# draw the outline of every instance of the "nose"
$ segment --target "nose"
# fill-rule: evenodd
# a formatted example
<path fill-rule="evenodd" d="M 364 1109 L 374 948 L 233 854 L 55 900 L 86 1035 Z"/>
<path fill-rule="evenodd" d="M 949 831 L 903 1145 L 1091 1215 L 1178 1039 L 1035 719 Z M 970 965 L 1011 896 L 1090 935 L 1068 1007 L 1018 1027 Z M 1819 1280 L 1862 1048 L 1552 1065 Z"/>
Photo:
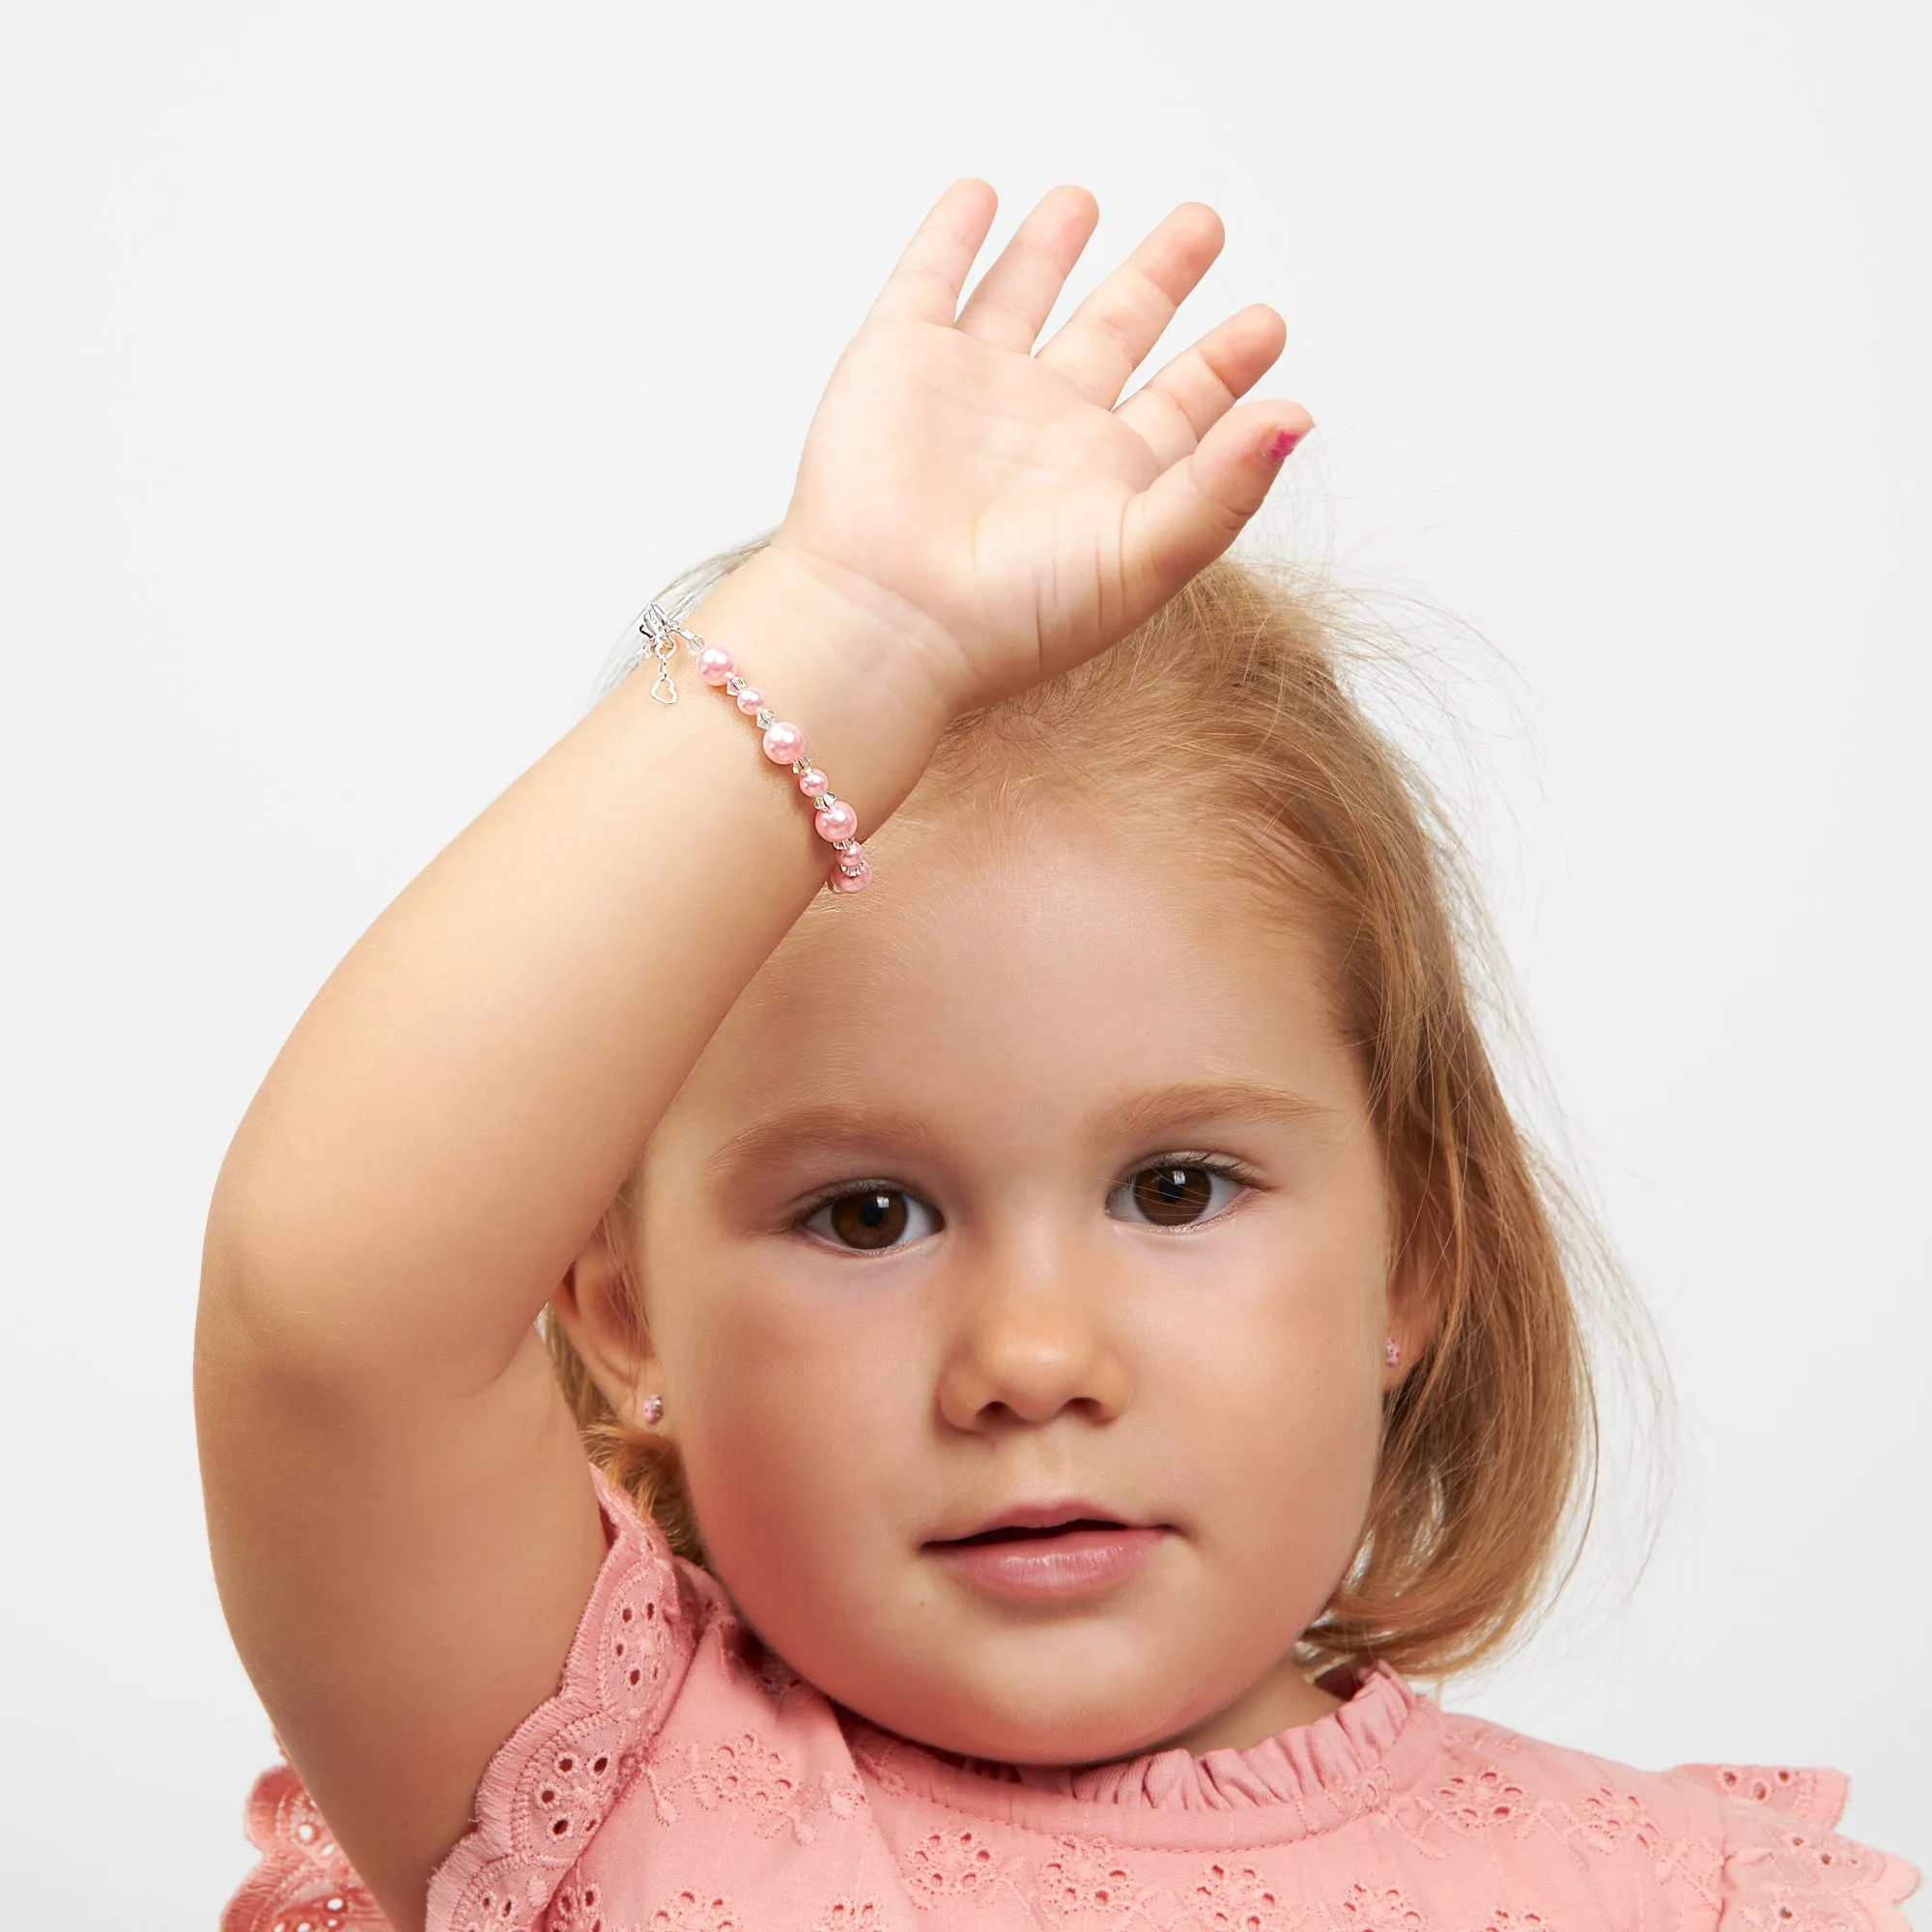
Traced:
<path fill-rule="evenodd" d="M 1070 1411 L 1097 1424 L 1117 1418 L 1131 1400 L 1133 1380 L 1103 1261 L 1077 1252 L 1078 1244 L 1037 1232 L 988 1244 L 952 1287 L 952 1321 L 937 1392 L 941 1414 L 954 1429 L 981 1432 L 1023 1424 L 1038 1426 Z"/>

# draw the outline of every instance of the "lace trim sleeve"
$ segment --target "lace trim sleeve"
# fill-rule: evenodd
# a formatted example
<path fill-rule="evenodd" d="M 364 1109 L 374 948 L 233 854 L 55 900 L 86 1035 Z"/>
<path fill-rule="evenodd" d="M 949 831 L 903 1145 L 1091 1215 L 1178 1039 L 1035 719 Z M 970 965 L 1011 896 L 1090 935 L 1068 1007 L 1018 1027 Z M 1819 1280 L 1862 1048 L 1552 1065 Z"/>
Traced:
<path fill-rule="evenodd" d="M 284 1761 L 262 1773 L 251 1789 L 244 1810 L 244 1831 L 262 1857 L 221 1913 L 220 1932 L 390 1932 L 389 1924 L 356 1876 L 296 1772 Z"/>
<path fill-rule="evenodd" d="M 681 1682 L 692 1649 L 673 1557 L 660 1531 L 593 1468 L 590 1473 L 604 1519 L 609 1547 L 572 1642 L 555 1694 L 530 1714 L 491 1759 L 474 1799 L 472 1827 L 439 1865 L 429 1886 L 426 1926 L 435 1932 L 527 1932 L 629 1781 Z M 260 1775 L 246 1803 L 244 1829 L 262 1858 L 223 1910 L 220 1932 L 389 1932 L 388 1922 L 360 1882 L 297 1773 L 284 1761 Z"/>
<path fill-rule="evenodd" d="M 1919 1872 L 1906 1860 L 1844 1837 L 1833 1829 L 1842 1813 L 1847 1780 L 1835 1770 L 1778 1767 L 1696 1765 L 1678 1768 L 1677 1778 L 1713 1787 L 1720 1796 L 1723 1831 L 1719 1932 L 1911 1932 L 1900 1905 L 1918 1887 Z"/>
<path fill-rule="evenodd" d="M 453 1848 L 429 1882 L 426 1932 L 528 1932 L 636 1772 L 688 1668 L 693 1642 L 681 1603 L 675 1560 L 661 1531 L 592 1467 L 591 1474 L 611 1542 L 567 1657 L 557 1692 L 525 1720 L 495 1755 L 479 1783 L 471 1831 Z"/>

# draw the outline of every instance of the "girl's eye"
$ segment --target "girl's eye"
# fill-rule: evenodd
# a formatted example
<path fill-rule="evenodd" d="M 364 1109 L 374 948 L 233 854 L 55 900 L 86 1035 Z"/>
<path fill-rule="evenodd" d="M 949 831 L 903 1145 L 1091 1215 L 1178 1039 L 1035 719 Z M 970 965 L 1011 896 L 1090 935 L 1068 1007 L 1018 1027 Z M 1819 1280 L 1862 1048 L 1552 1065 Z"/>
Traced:
<path fill-rule="evenodd" d="M 937 1230 L 937 1217 L 928 1206 L 902 1189 L 883 1184 L 866 1183 L 821 1202 L 800 1224 L 838 1245 L 863 1251 L 876 1251 L 906 1244 L 902 1238 L 910 1228 L 913 1241 Z"/>
<path fill-rule="evenodd" d="M 1121 1202 L 1123 1217 L 1164 1227 L 1185 1226 L 1216 1216 L 1242 1188 L 1243 1183 L 1236 1172 L 1226 1165 L 1196 1159 L 1178 1157 L 1138 1171 L 1116 1187 L 1109 1203 Z M 1217 1187 L 1226 1190 L 1216 1202 Z"/>

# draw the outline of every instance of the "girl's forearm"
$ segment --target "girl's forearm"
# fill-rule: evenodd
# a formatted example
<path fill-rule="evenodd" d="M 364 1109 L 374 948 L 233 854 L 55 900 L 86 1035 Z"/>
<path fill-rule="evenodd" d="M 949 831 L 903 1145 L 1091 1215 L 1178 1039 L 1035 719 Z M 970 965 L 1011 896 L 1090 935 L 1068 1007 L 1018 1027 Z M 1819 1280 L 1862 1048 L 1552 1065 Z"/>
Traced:
<path fill-rule="evenodd" d="M 507 789 L 387 907 L 327 981 L 284 1046 L 238 1130 L 213 1192 L 204 1262 L 204 1308 L 237 1343 L 304 1376 L 474 1390 L 499 1374 L 619 1187 L 712 1032 L 825 879 L 832 857 L 784 769 L 764 758 L 757 731 L 678 651 L 676 707 L 652 701 L 648 662 Z M 730 647 L 870 833 L 916 783 L 947 721 L 897 612 L 861 599 L 786 554 L 767 549 L 716 588 L 685 620 L 699 637 Z"/>

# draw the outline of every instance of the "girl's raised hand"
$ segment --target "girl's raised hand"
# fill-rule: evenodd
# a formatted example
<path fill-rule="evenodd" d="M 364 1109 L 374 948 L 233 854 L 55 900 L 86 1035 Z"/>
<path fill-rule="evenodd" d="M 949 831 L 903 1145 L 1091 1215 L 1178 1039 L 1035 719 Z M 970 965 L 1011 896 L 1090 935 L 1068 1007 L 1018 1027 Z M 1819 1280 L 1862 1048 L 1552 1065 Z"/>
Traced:
<path fill-rule="evenodd" d="M 1287 330 L 1276 311 L 1258 302 L 1218 324 L 1122 403 L 1119 393 L 1220 250 L 1225 233 L 1215 212 L 1197 201 L 1177 207 L 1037 351 L 1034 343 L 1098 218 L 1096 200 L 1080 186 L 1058 186 L 1039 201 L 960 309 L 960 290 L 991 225 L 998 196 L 982 179 L 954 182 L 926 216 L 834 372 L 810 427 L 791 500 L 771 546 L 903 633 L 946 715 L 955 715 L 1050 677 L 1118 642 L 1228 547 L 1263 501 L 1282 460 L 1311 420 L 1296 404 L 1272 399 L 1234 406 L 1281 354 Z"/>

